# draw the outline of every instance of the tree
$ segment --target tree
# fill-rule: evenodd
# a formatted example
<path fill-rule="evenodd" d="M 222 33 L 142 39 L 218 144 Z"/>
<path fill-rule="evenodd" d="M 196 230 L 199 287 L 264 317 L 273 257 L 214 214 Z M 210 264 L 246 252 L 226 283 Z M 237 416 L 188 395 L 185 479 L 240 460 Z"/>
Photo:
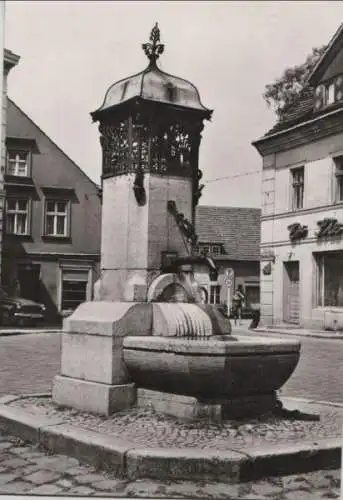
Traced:
<path fill-rule="evenodd" d="M 269 107 L 273 107 L 274 111 L 280 119 L 281 118 L 286 109 L 296 100 L 306 85 L 308 76 L 309 76 L 317 62 L 326 49 L 326 45 L 321 47 L 313 48 L 311 53 L 303 64 L 286 69 L 280 78 L 276 79 L 273 83 L 266 85 L 263 97 Z"/>

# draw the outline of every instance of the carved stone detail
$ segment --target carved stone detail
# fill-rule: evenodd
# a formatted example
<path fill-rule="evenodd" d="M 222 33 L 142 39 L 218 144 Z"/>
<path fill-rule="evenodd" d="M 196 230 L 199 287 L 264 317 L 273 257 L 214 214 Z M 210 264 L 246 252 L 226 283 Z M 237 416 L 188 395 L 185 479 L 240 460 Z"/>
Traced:
<path fill-rule="evenodd" d="M 319 226 L 319 230 L 316 234 L 317 238 L 333 237 L 337 236 L 341 236 L 343 232 L 343 225 L 342 223 L 338 223 L 337 219 L 333 218 L 325 218 L 320 221 L 317 222 L 318 228 Z"/>
<path fill-rule="evenodd" d="M 291 242 L 295 242 L 307 237 L 308 235 L 308 227 L 299 223 L 294 223 L 290 225 L 286 228 L 289 230 L 289 237 Z"/>
<path fill-rule="evenodd" d="M 169 212 L 173 215 L 178 226 L 183 235 L 186 237 L 187 241 L 193 245 L 195 245 L 197 241 L 197 237 L 194 226 L 185 218 L 184 214 L 178 211 L 176 204 L 174 200 L 169 200 L 167 206 Z"/>

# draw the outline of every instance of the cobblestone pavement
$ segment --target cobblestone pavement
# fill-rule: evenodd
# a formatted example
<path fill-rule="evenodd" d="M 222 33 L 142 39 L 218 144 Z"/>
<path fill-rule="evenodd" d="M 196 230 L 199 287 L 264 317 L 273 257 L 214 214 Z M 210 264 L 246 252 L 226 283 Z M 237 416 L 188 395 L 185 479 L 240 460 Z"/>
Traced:
<path fill-rule="evenodd" d="M 76 459 L 60 455 L 47 455 L 37 447 L 26 443 L 10 436 L 0 436 L 0 494 L 68 495 L 125 497 L 166 498 L 198 498 L 256 500 L 303 500 L 332 499 L 339 498 L 340 480 L 340 471 L 336 470 L 326 471 L 318 471 L 306 474 L 287 476 L 276 478 L 266 478 L 262 480 L 235 485 L 220 483 L 210 483 L 202 481 L 193 482 L 187 481 L 158 481 L 146 479 L 131 481 L 116 477 L 110 473 L 100 472 L 89 466 L 83 465 Z"/>
<path fill-rule="evenodd" d="M 20 394 L 50 391 L 53 377 L 58 373 L 60 366 L 61 334 L 51 333 L 37 333 L 14 336 L 0 337 L 0 395 L 13 394 Z"/>
<path fill-rule="evenodd" d="M 34 416 L 46 416 L 70 425 L 96 431 L 113 436 L 117 436 L 125 440 L 134 442 L 135 446 L 150 447 L 164 447 L 196 448 L 222 450 L 233 449 L 241 450 L 243 446 L 254 447 L 286 443 L 315 440 L 322 438 L 339 437 L 342 431 L 342 409 L 317 405 L 312 408 L 305 404 L 305 412 L 301 411 L 295 420 L 290 417 L 291 413 L 285 412 L 284 416 L 266 415 L 259 418 L 240 421 L 224 421 L 220 425 L 201 421 L 187 422 L 143 408 L 132 408 L 118 412 L 107 418 L 92 414 L 54 405 L 51 398 L 30 397 L 12 402 L 9 406 L 23 409 Z"/>

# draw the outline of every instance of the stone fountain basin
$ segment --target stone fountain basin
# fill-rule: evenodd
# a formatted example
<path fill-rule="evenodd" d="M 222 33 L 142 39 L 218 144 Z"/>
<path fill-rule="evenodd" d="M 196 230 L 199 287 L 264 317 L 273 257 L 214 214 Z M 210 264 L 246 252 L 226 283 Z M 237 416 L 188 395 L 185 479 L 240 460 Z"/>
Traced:
<path fill-rule="evenodd" d="M 281 339 L 260 337 L 226 336 L 222 339 L 211 337 L 197 340 L 192 339 L 150 336 L 135 337 L 130 335 L 124 339 L 123 354 L 131 381 L 135 383 L 137 387 L 176 394 L 196 397 L 200 400 L 220 400 L 259 394 L 270 394 L 279 389 L 288 379 L 296 368 L 300 355 L 300 342 L 292 339 Z"/>

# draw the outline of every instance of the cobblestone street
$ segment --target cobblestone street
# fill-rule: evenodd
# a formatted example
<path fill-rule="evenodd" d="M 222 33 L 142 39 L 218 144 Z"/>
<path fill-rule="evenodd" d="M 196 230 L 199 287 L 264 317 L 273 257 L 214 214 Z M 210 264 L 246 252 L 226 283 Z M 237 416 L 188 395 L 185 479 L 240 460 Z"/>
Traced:
<path fill-rule="evenodd" d="M 103 473 L 95 470 L 91 467 L 80 464 L 77 459 L 59 455 L 52 455 L 48 456 L 42 451 L 17 439 L 6 436 L 0 436 L 0 494 L 68 495 L 97 496 L 106 496 L 163 497 L 188 497 L 199 498 L 257 500 L 269 499 L 282 500 L 313 500 L 329 498 L 339 498 L 340 471 L 321 471 L 301 475 L 267 479 L 236 485 L 220 483 L 192 482 L 182 481 L 174 482 L 170 481 L 165 482 L 146 479 L 142 480 L 130 481 L 115 477 L 109 473 Z"/>

